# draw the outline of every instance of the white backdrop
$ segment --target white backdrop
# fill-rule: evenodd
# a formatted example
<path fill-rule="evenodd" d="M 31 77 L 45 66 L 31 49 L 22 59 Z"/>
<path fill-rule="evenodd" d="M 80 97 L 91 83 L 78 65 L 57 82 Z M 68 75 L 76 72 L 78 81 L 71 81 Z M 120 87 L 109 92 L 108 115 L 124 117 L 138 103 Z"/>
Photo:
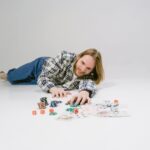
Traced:
<path fill-rule="evenodd" d="M 120 118 L 94 118 L 90 117 L 83 119 L 79 119 L 68 122 L 59 122 L 55 120 L 48 115 L 42 116 L 38 115 L 34 118 L 31 114 L 32 108 L 35 108 L 37 103 L 42 95 L 51 98 L 49 93 L 45 93 L 37 86 L 14 86 L 4 81 L 0 81 L 0 148 L 3 150 L 21 150 L 34 149 L 39 150 L 43 149 L 66 150 L 70 149 L 75 150 L 80 149 L 93 150 L 150 150 L 150 146 L 149 142 L 150 136 L 150 121 L 149 117 L 150 111 L 149 107 L 150 105 L 150 71 L 149 67 L 150 61 L 149 57 L 150 41 L 150 0 L 56 0 L 0 0 L 0 70 L 7 70 L 13 67 L 16 67 L 40 56 L 54 56 L 62 50 L 69 50 L 74 52 L 78 52 L 87 48 L 93 47 L 99 49 L 102 53 L 106 78 L 93 100 L 98 101 L 117 98 L 123 104 L 128 105 L 130 117 Z"/>
<path fill-rule="evenodd" d="M 81 0 L 27 0 L 0 0 L 0 70 L 7 70 L 13 67 L 16 67 L 40 56 L 54 56 L 62 50 L 67 50 L 75 52 L 78 52 L 87 48 L 93 47 L 99 49 L 103 56 L 104 67 L 106 74 L 106 78 L 146 77 L 150 76 L 150 69 L 147 67 L 150 62 L 149 57 L 150 41 L 149 43 L 150 33 L 150 0 Z"/>

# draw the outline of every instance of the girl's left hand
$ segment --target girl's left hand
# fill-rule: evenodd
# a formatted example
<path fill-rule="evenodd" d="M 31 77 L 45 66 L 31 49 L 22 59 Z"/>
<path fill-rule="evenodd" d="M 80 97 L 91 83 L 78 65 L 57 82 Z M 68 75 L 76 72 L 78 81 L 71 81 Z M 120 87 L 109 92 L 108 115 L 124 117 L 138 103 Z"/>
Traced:
<path fill-rule="evenodd" d="M 82 105 L 86 103 L 90 103 L 91 100 L 89 96 L 89 92 L 87 91 L 82 91 L 80 92 L 76 95 L 71 98 L 67 103 L 68 104 L 73 105 L 71 104 L 80 105 L 78 104 Z"/>

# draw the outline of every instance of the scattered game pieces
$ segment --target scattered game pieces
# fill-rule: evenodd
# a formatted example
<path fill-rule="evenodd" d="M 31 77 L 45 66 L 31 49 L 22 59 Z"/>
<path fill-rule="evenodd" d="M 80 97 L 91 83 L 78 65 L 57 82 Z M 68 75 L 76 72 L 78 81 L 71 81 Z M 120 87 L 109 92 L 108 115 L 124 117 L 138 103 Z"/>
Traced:
<path fill-rule="evenodd" d="M 108 100 L 106 100 L 102 103 L 100 104 L 96 104 L 99 108 L 99 109 L 103 110 L 101 109 L 108 109 L 112 111 L 113 112 L 118 112 L 119 106 L 119 101 L 115 99 L 115 100 L 112 101 L 112 102 Z"/>
<path fill-rule="evenodd" d="M 56 118 L 62 120 L 69 120 L 75 118 L 83 118 L 91 116 L 102 117 L 127 117 L 129 116 L 126 110 L 128 109 L 123 109 L 123 107 L 121 107 L 119 100 L 116 99 L 112 100 L 106 100 L 102 101 L 99 103 L 94 103 L 82 105 L 76 105 L 74 104 L 67 106 L 68 103 L 65 104 L 67 105 L 61 105 L 63 106 L 62 108 L 64 109 L 55 108 L 53 108 L 59 106 L 57 105 L 64 102 L 56 100 L 49 101 L 51 102 L 49 104 L 48 101 L 47 97 L 42 97 L 41 96 L 40 101 L 38 104 L 39 110 L 39 114 L 44 115 L 46 112 L 49 112 L 49 115 L 52 116 L 56 115 Z M 33 116 L 37 115 L 37 110 L 32 110 L 32 114 Z M 48 104 L 51 108 L 46 108 L 46 107 Z M 60 109 L 62 110 L 60 112 Z M 46 110 L 48 109 L 48 111 Z"/>
<path fill-rule="evenodd" d="M 119 106 L 119 101 L 115 99 L 114 101 L 113 99 L 111 110 L 114 112 L 118 112 Z"/>
<path fill-rule="evenodd" d="M 77 114 L 78 114 L 79 110 L 78 112 L 78 108 L 74 108 L 70 107 L 71 108 L 67 108 L 66 111 L 71 112 Z"/>

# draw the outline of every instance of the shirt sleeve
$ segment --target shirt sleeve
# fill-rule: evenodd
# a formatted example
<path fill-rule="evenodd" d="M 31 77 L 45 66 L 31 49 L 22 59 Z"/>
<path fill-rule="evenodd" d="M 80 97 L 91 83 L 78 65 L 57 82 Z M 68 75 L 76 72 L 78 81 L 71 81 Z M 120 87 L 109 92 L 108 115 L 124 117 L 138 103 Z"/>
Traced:
<path fill-rule="evenodd" d="M 58 54 L 55 58 L 51 58 L 51 57 L 46 60 L 42 67 L 42 71 L 38 78 L 37 83 L 39 86 L 43 91 L 48 92 L 50 88 L 54 87 L 56 83 L 55 79 L 58 74 L 61 74 L 61 69 L 62 71 L 64 67 L 65 67 L 72 62 L 75 56 L 75 55 L 76 54 L 72 53 L 66 51 L 62 51 L 62 52 Z"/>
<path fill-rule="evenodd" d="M 45 62 L 42 67 L 42 71 L 38 78 L 37 83 L 42 90 L 46 92 L 48 92 L 50 88 L 54 87 L 55 85 L 54 78 L 59 72 L 61 68 L 61 62 L 62 60 L 61 53 L 54 58 L 48 58 Z"/>
<path fill-rule="evenodd" d="M 79 84 L 79 91 L 85 90 L 89 91 L 90 95 L 90 97 L 93 97 L 96 93 L 96 86 L 94 82 L 95 81 L 93 81 L 89 79 L 84 79 L 86 80 L 81 80 Z"/>

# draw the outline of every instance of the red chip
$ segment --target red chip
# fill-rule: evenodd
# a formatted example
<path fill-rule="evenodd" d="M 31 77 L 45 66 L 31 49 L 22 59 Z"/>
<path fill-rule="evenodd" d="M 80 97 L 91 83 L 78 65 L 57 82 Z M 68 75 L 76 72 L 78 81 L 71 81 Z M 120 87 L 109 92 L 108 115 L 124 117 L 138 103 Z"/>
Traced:
<path fill-rule="evenodd" d="M 43 109 L 41 109 L 40 112 L 40 114 L 45 114 L 45 110 Z"/>
<path fill-rule="evenodd" d="M 54 111 L 54 109 L 50 108 L 49 111 L 51 113 L 55 112 Z"/>
<path fill-rule="evenodd" d="M 79 112 L 77 108 L 75 108 L 74 111 L 75 115 L 76 114 Z"/>
<path fill-rule="evenodd" d="M 37 114 L 36 110 L 32 110 L 32 115 L 36 115 Z"/>

